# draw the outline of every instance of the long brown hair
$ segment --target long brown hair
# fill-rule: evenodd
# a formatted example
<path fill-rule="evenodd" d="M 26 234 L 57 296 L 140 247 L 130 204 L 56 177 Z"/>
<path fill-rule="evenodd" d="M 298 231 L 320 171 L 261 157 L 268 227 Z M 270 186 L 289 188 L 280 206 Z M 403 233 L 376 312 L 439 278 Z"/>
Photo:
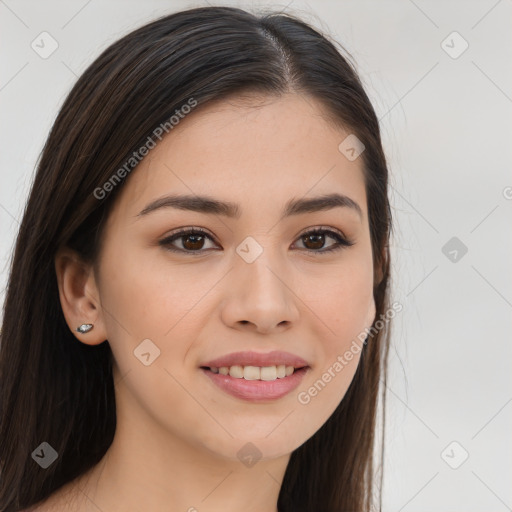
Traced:
<path fill-rule="evenodd" d="M 296 17 L 280 13 L 254 14 L 232 7 L 204 7 L 174 13 L 142 26 L 108 47 L 80 77 L 63 104 L 44 147 L 18 233 L 7 286 L 0 351 L 0 512 L 15 512 L 39 502 L 98 463 L 112 443 L 116 426 L 115 394 L 112 373 L 113 356 L 108 341 L 94 347 L 78 342 L 67 326 L 60 304 L 54 262 L 57 249 L 65 245 L 79 252 L 85 261 L 96 263 L 105 222 L 123 183 L 99 200 L 93 191 L 105 184 L 155 130 L 193 97 L 199 105 L 252 90 L 273 96 L 295 91 L 315 98 L 323 104 L 335 124 L 350 129 L 364 145 L 363 160 L 374 266 L 374 295 L 378 320 L 389 307 L 389 240 L 392 216 L 388 200 L 388 174 L 377 117 L 353 66 L 331 40 Z M 313 512 L 370 511 L 375 490 L 373 457 L 379 389 L 385 390 L 389 329 L 376 329 L 364 345 L 356 373 L 346 395 L 330 418 L 313 436 L 291 454 L 277 503 L 280 512 Z M 31 453 L 45 440 L 58 452 L 58 461 L 45 470 L 32 460 Z"/>

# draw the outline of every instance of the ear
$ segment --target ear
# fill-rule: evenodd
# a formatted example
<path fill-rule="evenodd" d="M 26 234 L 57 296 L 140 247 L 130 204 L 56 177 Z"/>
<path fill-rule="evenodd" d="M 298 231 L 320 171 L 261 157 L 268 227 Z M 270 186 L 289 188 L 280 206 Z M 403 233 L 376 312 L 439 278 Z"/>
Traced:
<path fill-rule="evenodd" d="M 58 284 L 61 307 L 68 326 L 78 340 L 88 345 L 99 345 L 107 339 L 98 290 L 92 265 L 86 264 L 75 251 L 65 247 L 58 250 L 55 257 L 55 267 Z M 81 324 L 93 324 L 93 329 L 86 333 L 81 333 L 76 330 Z"/>
<path fill-rule="evenodd" d="M 366 319 L 366 321 L 365 328 L 366 326 L 369 330 L 373 324 L 374 321 L 376 316 L 376 306 L 374 297 L 372 292 L 372 296 Z"/>
<path fill-rule="evenodd" d="M 383 247 L 378 259 L 375 263 L 374 268 L 374 287 L 376 287 L 380 284 L 384 277 L 384 271 L 388 265 L 389 257 L 389 246 Z"/>

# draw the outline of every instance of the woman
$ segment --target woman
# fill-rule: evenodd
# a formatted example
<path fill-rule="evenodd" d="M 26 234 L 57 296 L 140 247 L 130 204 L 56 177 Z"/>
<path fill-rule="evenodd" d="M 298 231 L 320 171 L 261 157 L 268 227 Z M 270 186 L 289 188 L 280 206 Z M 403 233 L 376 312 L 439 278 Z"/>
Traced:
<path fill-rule="evenodd" d="M 141 27 L 107 48 L 81 76 L 63 105 L 45 145 L 17 239 L 7 290 L 1 341 L 0 511 L 26 510 L 265 511 L 273 512 L 371 510 L 374 487 L 372 456 L 380 380 L 385 384 L 389 311 L 389 239 L 392 221 L 387 194 L 388 173 L 376 115 L 352 66 L 326 38 L 297 18 L 281 14 L 257 16 L 236 8 L 206 7 L 175 13 Z"/>

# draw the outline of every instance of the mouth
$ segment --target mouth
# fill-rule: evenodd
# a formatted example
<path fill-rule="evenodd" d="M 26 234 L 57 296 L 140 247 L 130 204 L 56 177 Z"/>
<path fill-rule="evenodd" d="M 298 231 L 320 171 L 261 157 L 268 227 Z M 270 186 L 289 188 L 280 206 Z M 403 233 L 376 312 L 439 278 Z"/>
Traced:
<path fill-rule="evenodd" d="M 219 389 L 224 392 L 239 399 L 255 402 L 276 400 L 285 396 L 298 386 L 306 374 L 311 368 L 309 362 L 297 355 L 283 351 L 273 351 L 265 353 L 253 351 L 244 351 L 227 354 L 210 361 L 204 361 L 199 368 L 208 380 L 215 385 L 214 389 Z"/>
<path fill-rule="evenodd" d="M 235 379 L 243 379 L 249 381 L 253 381 L 257 380 L 262 381 L 274 381 L 278 379 L 283 379 L 289 377 L 298 371 L 309 368 L 308 366 L 304 366 L 296 367 L 289 365 L 255 366 L 247 365 L 248 366 L 235 365 L 228 367 L 229 366 L 214 367 L 202 366 L 201 369 L 212 373 L 231 377 Z"/>
<path fill-rule="evenodd" d="M 296 367 L 283 365 L 262 367 L 234 365 L 230 367 L 200 367 L 201 371 L 217 389 L 238 399 L 250 402 L 271 402 L 284 397 L 297 388 L 306 374 L 310 370 L 309 366 L 294 368 Z"/>

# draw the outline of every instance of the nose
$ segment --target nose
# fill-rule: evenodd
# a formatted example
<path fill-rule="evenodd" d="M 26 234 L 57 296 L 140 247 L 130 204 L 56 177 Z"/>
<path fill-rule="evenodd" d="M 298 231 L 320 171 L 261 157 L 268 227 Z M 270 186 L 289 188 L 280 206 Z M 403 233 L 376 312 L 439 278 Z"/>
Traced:
<path fill-rule="evenodd" d="M 270 250 L 265 250 L 253 263 L 248 263 L 240 258 L 235 263 L 231 275 L 230 282 L 226 289 L 222 312 L 222 319 L 226 325 L 232 328 L 266 334 L 287 330 L 299 320 L 299 310 L 297 306 L 298 297 L 293 290 L 292 276 L 290 270 L 286 270 L 277 261 L 277 257 L 271 259 Z"/>

